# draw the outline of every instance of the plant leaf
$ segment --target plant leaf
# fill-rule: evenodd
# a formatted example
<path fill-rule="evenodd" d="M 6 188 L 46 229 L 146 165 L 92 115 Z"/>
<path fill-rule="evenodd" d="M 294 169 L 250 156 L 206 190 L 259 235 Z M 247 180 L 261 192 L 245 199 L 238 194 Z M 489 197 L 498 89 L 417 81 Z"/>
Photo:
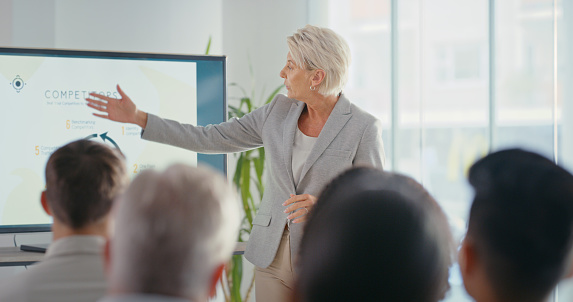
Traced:
<path fill-rule="evenodd" d="M 245 97 L 241 99 L 242 103 L 244 103 L 247 107 L 247 112 L 251 112 L 253 109 L 253 103 L 251 98 Z"/>
<path fill-rule="evenodd" d="M 244 156 L 241 163 L 242 167 L 241 168 L 241 179 L 240 183 L 241 197 L 244 210 L 246 216 L 251 227 L 252 228 L 253 215 L 252 214 L 249 203 L 249 199 L 252 198 L 250 190 L 250 179 L 251 161 Z"/>
<path fill-rule="evenodd" d="M 282 84 L 276 88 L 267 99 L 265 103 L 266 104 L 270 103 L 274 98 L 280 91 L 283 87 L 284 89 L 284 84 Z"/>
<path fill-rule="evenodd" d="M 237 302 L 242 302 L 242 299 L 240 291 L 240 287 L 242 279 L 243 272 L 242 267 L 242 259 L 240 255 L 234 255 L 232 261 L 233 265 L 232 274 L 232 285 L 231 300 Z"/>
<path fill-rule="evenodd" d="M 241 188 L 241 171 L 243 167 L 242 162 L 245 155 L 245 153 L 241 153 L 239 158 L 237 161 L 237 163 L 235 171 L 233 178 L 233 183 L 235 184 L 236 188 L 240 190 Z"/>
<path fill-rule="evenodd" d="M 243 115 L 245 115 L 240 112 L 239 108 L 231 105 L 229 105 L 228 108 L 228 118 L 230 119 L 234 117 L 239 117 Z"/>
<path fill-rule="evenodd" d="M 237 83 L 233 82 L 234 83 L 230 83 L 229 86 L 236 87 L 240 89 L 245 97 L 247 97 L 247 93 L 245 89 Z"/>
<path fill-rule="evenodd" d="M 257 152 L 251 150 L 240 153 L 234 175 L 233 176 L 233 181 L 240 192 L 242 204 L 245 215 L 242 220 L 241 227 L 238 237 L 239 242 L 243 242 L 243 236 L 247 237 L 250 233 L 252 229 L 252 222 L 257 210 L 258 204 L 255 203 L 254 195 L 252 191 L 251 181 L 255 186 L 261 200 L 264 193 L 263 177 L 265 162 L 265 152 L 264 148 L 259 148 Z M 255 98 L 255 86 L 254 80 L 251 80 L 250 94 L 241 86 L 236 83 L 230 83 L 229 87 L 236 87 L 240 89 L 243 95 L 239 100 L 239 106 L 229 106 L 228 112 L 230 118 L 235 117 L 240 118 L 256 109 L 260 101 L 266 101 L 263 105 L 271 102 L 284 86 L 280 84 L 265 100 L 266 90 L 263 86 L 260 100 Z M 240 291 L 243 269 L 242 265 L 243 257 L 234 255 L 232 261 L 228 264 L 232 267 L 227 282 L 228 280 L 230 291 L 231 301 L 242 301 L 240 295 Z M 251 79 L 254 79 L 254 74 L 250 58 L 248 57 Z M 247 300 L 253 284 L 251 280 L 251 284 L 245 298 Z M 250 175 L 252 170 L 254 170 L 254 175 Z"/>
<path fill-rule="evenodd" d="M 212 36 L 209 36 L 209 38 L 205 53 L 205 55 L 208 55 L 209 53 L 212 40 Z"/>

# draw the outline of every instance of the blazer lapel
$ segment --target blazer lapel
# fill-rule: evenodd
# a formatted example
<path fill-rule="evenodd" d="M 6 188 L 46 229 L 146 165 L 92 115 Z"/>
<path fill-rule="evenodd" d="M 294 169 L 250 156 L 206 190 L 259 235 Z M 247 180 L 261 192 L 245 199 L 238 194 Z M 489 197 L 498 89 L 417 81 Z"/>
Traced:
<path fill-rule="evenodd" d="M 289 178 L 293 186 L 293 193 L 295 188 L 293 173 L 292 166 L 292 157 L 294 141 L 296 130 L 298 126 L 298 120 L 305 106 L 302 102 L 296 101 L 291 107 L 286 117 L 284 124 L 283 135 L 283 139 L 284 161 Z"/>
<path fill-rule="evenodd" d="M 351 117 L 350 107 L 351 103 L 344 95 L 341 95 L 323 128 L 315 144 L 304 165 L 299 182 L 303 180 L 307 172 L 339 133 Z M 291 177 L 292 175 L 292 166 L 291 168 Z M 292 147 L 291 152 L 292 154 Z"/>

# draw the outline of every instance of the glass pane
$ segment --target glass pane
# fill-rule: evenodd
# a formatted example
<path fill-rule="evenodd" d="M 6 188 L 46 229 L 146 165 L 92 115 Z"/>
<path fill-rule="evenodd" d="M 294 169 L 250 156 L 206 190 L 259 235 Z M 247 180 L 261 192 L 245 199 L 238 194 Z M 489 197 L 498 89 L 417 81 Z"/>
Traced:
<path fill-rule="evenodd" d="M 488 0 L 461 1 L 457 0 L 422 1 L 420 34 L 421 38 L 421 97 L 423 133 L 422 138 L 422 180 L 424 185 L 436 198 L 448 216 L 454 236 L 458 241 L 465 234 L 467 217 L 472 195 L 466 179 L 467 170 L 476 159 L 486 154 L 488 150 L 489 103 Z M 452 270 L 450 281 L 452 288 L 446 301 L 472 301 L 465 292 L 457 267 Z"/>
<path fill-rule="evenodd" d="M 396 95 L 397 129 L 395 129 L 396 136 L 395 141 L 396 145 L 395 166 L 394 170 L 414 178 L 418 181 L 422 182 L 422 166 L 421 137 L 422 133 L 421 120 L 420 76 L 421 72 L 420 55 L 421 51 L 420 16 L 420 10 L 421 4 L 419 0 L 402 0 L 396 1 L 398 5 L 397 10 L 398 40 L 397 51 L 398 69 L 395 76 L 397 91 Z"/>
<path fill-rule="evenodd" d="M 391 134 L 390 67 L 390 0 L 330 0 L 328 4 L 329 10 L 329 27 L 344 37 L 351 47 L 352 60 L 349 81 L 345 89 L 345 93 L 351 101 L 363 109 L 373 114 L 381 120 L 384 129 L 383 136 L 387 160 L 386 159 L 387 168 L 391 170 Z"/>
<path fill-rule="evenodd" d="M 570 278 L 563 281 L 559 284 L 558 289 L 558 301 L 556 302 L 562 302 L 573 301 L 573 279 Z"/>
<path fill-rule="evenodd" d="M 573 103 L 563 103 L 573 95 L 573 86 L 563 84 L 571 81 L 571 75 L 567 71 L 573 70 L 573 60 L 564 59 L 573 49 L 573 40 L 565 44 L 566 31 L 558 30 L 558 70 L 556 82 L 554 71 L 554 17 L 557 17 L 557 28 L 569 27 L 573 31 L 573 21 L 563 25 L 563 15 L 573 16 L 573 2 L 564 4 L 562 0 L 506 0 L 494 1 L 495 20 L 494 79 L 493 137 L 489 137 L 490 130 L 489 85 L 489 0 L 460 1 L 456 0 L 397 0 L 397 71 L 392 76 L 390 50 L 390 1 L 369 1 L 329 0 L 330 26 L 345 36 L 351 44 L 354 62 L 347 94 L 354 96 L 353 101 L 381 118 L 390 131 L 391 118 L 395 118 L 395 154 L 390 154 L 391 147 L 387 130 L 384 137 L 389 157 L 394 156 L 394 170 L 413 177 L 422 183 L 440 203 L 448 216 L 456 238 L 463 236 L 472 195 L 466 179 L 467 169 L 478 158 L 486 154 L 490 148 L 489 143 L 493 139 L 493 149 L 516 147 L 527 148 L 553 159 L 554 147 L 554 119 L 558 125 L 558 144 L 559 158 L 573 167 L 573 136 Z M 458 268 L 453 268 L 450 280 L 452 287 L 446 301 L 472 301 L 465 292 Z M 573 301 L 573 282 L 563 282 L 559 291 L 559 301 Z M 396 116 L 392 116 L 390 100 L 390 80 L 396 81 Z"/>
<path fill-rule="evenodd" d="M 558 47 L 558 70 L 557 93 L 558 109 L 561 113 L 557 115 L 560 128 L 558 133 L 559 159 L 559 163 L 562 164 L 571 171 L 573 171 L 573 85 L 569 84 L 573 82 L 573 49 L 573 26 L 573 1 L 568 0 L 564 1 L 560 0 L 557 7 L 558 11 L 557 17 Z M 571 295 L 571 301 L 573 301 L 573 295 Z"/>
<path fill-rule="evenodd" d="M 556 0 L 557 41 L 557 115 L 556 113 L 558 128 L 558 163 L 573 172 L 573 86 L 565 83 L 571 83 L 573 79 L 573 58 L 571 55 L 573 48 L 573 39 L 566 37 L 572 37 L 573 33 L 573 1 Z M 558 287 L 558 302 L 573 301 L 573 279 L 571 278 L 560 283 Z"/>
<path fill-rule="evenodd" d="M 521 147 L 540 153 L 549 158 L 553 158 L 553 102 L 554 98 L 553 85 L 553 62 L 554 58 L 553 35 L 553 0 L 513 0 L 509 1 L 496 1 L 495 12 L 496 35 L 495 46 L 495 79 L 496 122 L 494 149 L 500 149 L 514 147 Z"/>

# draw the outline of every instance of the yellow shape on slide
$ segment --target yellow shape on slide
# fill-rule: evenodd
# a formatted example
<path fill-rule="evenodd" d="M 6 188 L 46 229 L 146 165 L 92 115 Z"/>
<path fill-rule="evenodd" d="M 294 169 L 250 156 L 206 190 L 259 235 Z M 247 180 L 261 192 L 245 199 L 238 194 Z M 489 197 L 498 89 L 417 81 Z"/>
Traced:
<path fill-rule="evenodd" d="M 22 168 L 20 168 L 13 171 L 11 175 L 19 176 L 22 180 L 8 196 L 3 212 L 1 223 L 4 225 L 12 225 L 25 223 L 28 224 L 47 224 L 51 222 L 51 218 L 44 211 L 40 202 L 40 196 L 43 186 L 42 180 L 33 170 Z"/>

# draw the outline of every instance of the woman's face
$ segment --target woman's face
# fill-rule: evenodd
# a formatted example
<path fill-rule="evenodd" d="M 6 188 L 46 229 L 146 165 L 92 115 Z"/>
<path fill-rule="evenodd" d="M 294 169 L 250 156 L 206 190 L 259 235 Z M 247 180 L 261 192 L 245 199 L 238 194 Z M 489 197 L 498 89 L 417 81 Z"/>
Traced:
<path fill-rule="evenodd" d="M 287 62 L 284 68 L 280 72 L 280 77 L 284 79 L 284 85 L 286 86 L 288 93 L 288 97 L 302 101 L 311 93 L 310 87 L 311 83 L 310 78 L 310 72 L 296 65 L 289 52 L 287 55 Z"/>

